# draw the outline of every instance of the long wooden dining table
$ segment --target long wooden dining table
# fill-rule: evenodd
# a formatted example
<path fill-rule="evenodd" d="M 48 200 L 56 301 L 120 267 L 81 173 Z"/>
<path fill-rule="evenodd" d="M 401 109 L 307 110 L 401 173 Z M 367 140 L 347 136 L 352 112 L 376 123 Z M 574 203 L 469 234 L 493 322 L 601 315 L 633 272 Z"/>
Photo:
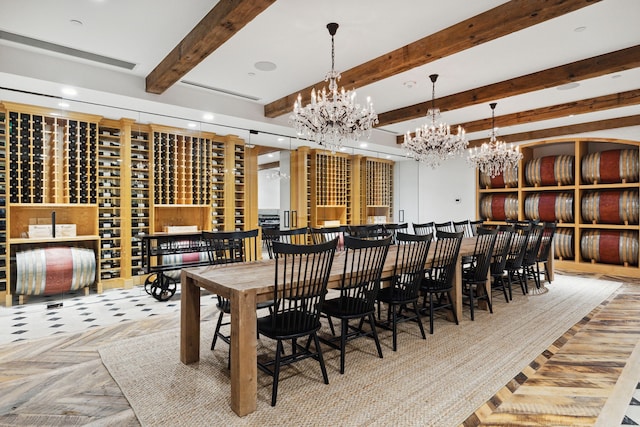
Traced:
<path fill-rule="evenodd" d="M 181 292 L 180 357 L 182 363 L 189 364 L 197 362 L 200 356 L 200 288 L 205 289 L 230 300 L 231 308 L 231 348 L 230 352 L 231 408 L 238 416 L 244 416 L 256 410 L 257 388 L 257 376 L 256 303 L 273 299 L 275 260 L 261 260 L 245 263 L 206 266 L 183 269 L 181 275 Z M 473 253 L 475 245 L 475 237 L 463 239 L 458 259 L 452 294 L 454 309 L 458 318 L 462 319 L 462 292 L 461 261 L 462 257 Z M 344 267 L 344 252 L 338 251 L 335 255 L 328 285 L 330 289 L 340 285 Z M 395 247 L 391 246 L 383 270 L 383 276 L 392 274 L 395 261 Z M 433 258 L 433 243 L 428 260 Z"/>

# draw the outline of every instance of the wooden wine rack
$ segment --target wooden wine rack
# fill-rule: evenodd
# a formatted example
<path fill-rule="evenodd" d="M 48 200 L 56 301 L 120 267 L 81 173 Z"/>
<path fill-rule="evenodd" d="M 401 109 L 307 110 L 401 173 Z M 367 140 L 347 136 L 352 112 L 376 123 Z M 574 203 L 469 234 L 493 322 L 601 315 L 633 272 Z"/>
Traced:
<path fill-rule="evenodd" d="M 351 173 L 351 160 L 349 155 L 338 153 L 333 154 L 324 150 L 311 150 L 310 154 L 311 184 L 311 223 L 313 227 L 323 227 L 326 221 L 338 221 L 342 224 L 351 224 L 351 201 L 350 197 Z"/>
<path fill-rule="evenodd" d="M 96 289 L 126 287 L 142 283 L 146 277 L 143 267 L 141 237 L 146 234 L 162 232 L 167 225 L 196 225 L 203 230 L 239 230 L 257 227 L 257 154 L 246 148 L 243 140 L 233 135 L 224 136 L 156 125 L 144 125 L 125 118 L 114 120 L 86 114 L 66 112 L 61 116 L 50 115 L 49 109 L 5 102 L 0 105 L 0 297 L 4 297 L 7 307 L 13 302 L 10 261 L 18 249 L 55 245 L 86 247 L 95 250 L 97 268 Z M 76 224 L 78 236 L 66 238 L 26 238 L 30 221 L 45 222 L 54 210 L 58 223 Z"/>
<path fill-rule="evenodd" d="M 640 142 L 627 140 L 596 138 L 569 138 L 528 143 L 520 146 L 523 157 L 518 166 L 517 184 L 510 181 L 503 186 L 490 188 L 488 179 L 483 179 L 477 174 L 477 217 L 482 219 L 482 198 L 507 196 L 518 201 L 517 220 L 527 220 L 525 201 L 528 197 L 561 194 L 567 194 L 573 197 L 573 207 L 569 210 L 574 222 L 558 221 L 558 231 L 564 235 L 556 238 L 572 237 L 572 243 L 565 243 L 565 252 L 573 253 L 572 259 L 556 259 L 555 267 L 571 270 L 598 273 L 619 274 L 625 276 L 640 277 L 640 269 L 639 260 L 635 260 L 635 264 L 623 265 L 600 263 L 582 257 L 581 236 L 589 233 L 610 230 L 640 237 L 640 225 L 621 222 L 617 224 L 590 222 L 583 218 L 582 205 L 583 197 L 594 192 L 607 191 L 640 191 L 640 182 L 622 182 L 606 184 L 584 182 L 582 178 L 582 168 L 585 156 L 609 150 L 626 149 L 640 153 Z M 547 156 L 557 156 L 559 155 L 573 156 L 574 168 L 571 174 L 573 177 L 569 183 L 553 185 L 527 185 L 525 167 L 528 162 Z M 502 221 L 487 221 L 492 224 L 498 224 Z M 479 183 L 485 183 L 484 187 Z"/>
<path fill-rule="evenodd" d="M 393 161 L 374 158 L 362 158 L 361 181 L 364 191 L 361 192 L 361 219 L 367 223 L 378 222 L 391 222 L 393 210 Z"/>

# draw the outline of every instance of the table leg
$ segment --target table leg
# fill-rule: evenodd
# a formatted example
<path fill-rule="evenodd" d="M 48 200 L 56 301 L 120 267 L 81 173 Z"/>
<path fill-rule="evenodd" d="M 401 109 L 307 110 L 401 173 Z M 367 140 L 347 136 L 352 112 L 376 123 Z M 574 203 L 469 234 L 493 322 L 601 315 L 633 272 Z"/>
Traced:
<path fill-rule="evenodd" d="M 462 319 L 462 309 L 463 305 L 462 300 L 462 257 L 460 254 L 457 259 L 454 276 L 454 285 L 452 291 L 452 296 L 454 308 L 457 318 L 460 322 Z"/>
<path fill-rule="evenodd" d="M 196 285 L 192 278 L 186 276 L 184 271 L 181 277 L 181 306 L 180 315 L 181 319 L 180 324 L 180 359 L 185 365 L 199 361 L 200 345 L 200 287 Z"/>
<path fill-rule="evenodd" d="M 256 411 L 257 387 L 257 358 L 256 349 L 257 345 L 256 316 L 256 293 L 249 291 L 245 292 L 236 291 L 231 296 L 231 406 L 233 411 L 240 417 Z"/>

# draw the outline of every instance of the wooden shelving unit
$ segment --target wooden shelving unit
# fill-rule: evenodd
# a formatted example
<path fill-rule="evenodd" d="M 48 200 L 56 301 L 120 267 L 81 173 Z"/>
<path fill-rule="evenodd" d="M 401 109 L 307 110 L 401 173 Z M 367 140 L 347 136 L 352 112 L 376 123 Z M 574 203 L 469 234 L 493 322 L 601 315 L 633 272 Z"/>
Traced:
<path fill-rule="evenodd" d="M 196 225 L 203 230 L 238 230 L 257 227 L 257 154 L 246 148 L 243 140 L 233 135 L 224 136 L 156 125 L 139 124 L 130 119 L 108 119 L 86 114 L 67 112 L 60 116 L 51 116 L 49 109 L 5 102 L 0 107 L 0 296 L 7 306 L 12 305 L 15 283 L 10 262 L 19 250 L 54 246 L 73 246 L 93 249 L 96 259 L 96 288 L 99 293 L 104 288 L 127 287 L 144 282 L 141 235 L 163 231 L 166 225 Z M 52 211 L 56 213 L 56 224 L 76 224 L 76 237 L 36 238 L 27 236 L 30 224 L 50 224 Z"/>
<path fill-rule="evenodd" d="M 364 223 L 385 223 L 392 222 L 393 214 L 393 171 L 394 161 L 368 157 L 361 160 L 361 171 L 362 175 L 361 182 L 364 190 L 361 194 L 361 221 Z"/>
<path fill-rule="evenodd" d="M 556 267 L 578 271 L 616 274 L 633 277 L 640 277 L 638 253 L 638 243 L 640 239 L 640 226 L 638 222 L 638 196 L 640 185 L 637 175 L 631 179 L 617 182 L 593 182 L 594 168 L 609 174 L 619 173 L 616 165 L 603 161 L 602 168 L 597 160 L 611 155 L 616 150 L 625 150 L 625 166 L 637 170 L 640 157 L 640 142 L 615 139 L 576 138 L 543 141 L 520 145 L 524 157 L 518 168 L 517 182 L 507 178 L 508 186 L 493 189 L 487 177 L 478 176 L 477 209 L 478 217 L 497 224 L 506 218 L 487 215 L 493 209 L 488 205 L 491 200 L 498 200 L 498 213 L 501 198 L 508 197 L 507 208 L 515 219 L 535 219 L 550 220 L 550 216 L 554 216 L 558 225 L 555 244 Z M 546 174 L 554 173 L 565 178 L 564 183 L 553 185 L 540 185 L 530 172 L 527 180 L 526 165 L 533 161 L 541 162 L 546 161 Z M 611 209 L 619 216 L 619 221 L 613 220 L 609 214 L 606 219 L 596 219 L 598 208 L 594 207 L 593 197 L 622 197 L 612 205 L 611 199 L 603 203 L 602 210 Z M 611 240 L 602 244 L 600 238 L 611 231 L 622 241 L 617 245 L 611 245 Z M 572 159 L 562 159 L 561 165 L 554 167 L 550 162 L 553 156 L 568 156 Z M 599 256 L 606 261 L 595 260 L 597 252 L 602 252 Z M 616 258 L 621 262 L 611 262 L 611 257 Z M 572 167 L 566 168 L 569 161 L 573 162 Z M 517 213 L 512 212 L 517 202 Z"/>

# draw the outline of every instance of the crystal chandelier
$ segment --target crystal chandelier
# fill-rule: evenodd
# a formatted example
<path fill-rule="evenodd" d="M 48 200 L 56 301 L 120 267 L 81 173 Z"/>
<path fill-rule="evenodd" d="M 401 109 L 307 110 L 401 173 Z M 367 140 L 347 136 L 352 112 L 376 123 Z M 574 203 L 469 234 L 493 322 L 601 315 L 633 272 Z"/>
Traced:
<path fill-rule="evenodd" d="M 433 168 L 437 167 L 440 163 L 450 158 L 457 156 L 462 155 L 469 142 L 465 138 L 465 133 L 461 126 L 458 126 L 458 131 L 456 135 L 451 134 L 449 126 L 445 123 L 440 121 L 440 109 L 435 107 L 435 83 L 438 77 L 437 73 L 429 76 L 432 83 L 432 104 L 427 113 L 428 122 L 416 129 L 415 136 L 412 137 L 408 131 L 405 136 L 403 146 L 407 151 L 407 156 L 421 162 L 429 165 Z"/>
<path fill-rule="evenodd" d="M 349 139 L 357 140 L 363 135 L 369 137 L 373 126 L 379 122 L 369 97 L 364 107 L 356 103 L 356 91 L 346 91 L 342 87 L 339 91 L 337 82 L 341 76 L 334 68 L 334 37 L 338 28 L 338 23 L 328 23 L 327 28 L 331 36 L 331 70 L 325 77 L 325 81 L 329 82 L 328 93 L 324 87 L 321 93 L 316 94 L 315 88 L 311 93 L 311 102 L 306 107 L 302 107 L 301 94 L 294 104 L 293 113 L 290 117 L 290 121 L 299 135 L 314 141 L 332 151 L 332 153 L 340 149 L 345 141 Z"/>
<path fill-rule="evenodd" d="M 506 169 L 511 169 L 517 167 L 519 160 L 523 157 L 518 148 L 514 148 L 512 143 L 509 148 L 505 142 L 497 140 L 497 129 L 495 126 L 495 108 L 498 103 L 491 103 L 490 106 L 492 110 L 492 127 L 489 135 L 491 140 L 487 143 L 483 143 L 478 151 L 478 146 L 469 151 L 468 161 L 483 173 L 493 178 L 502 173 Z"/>

